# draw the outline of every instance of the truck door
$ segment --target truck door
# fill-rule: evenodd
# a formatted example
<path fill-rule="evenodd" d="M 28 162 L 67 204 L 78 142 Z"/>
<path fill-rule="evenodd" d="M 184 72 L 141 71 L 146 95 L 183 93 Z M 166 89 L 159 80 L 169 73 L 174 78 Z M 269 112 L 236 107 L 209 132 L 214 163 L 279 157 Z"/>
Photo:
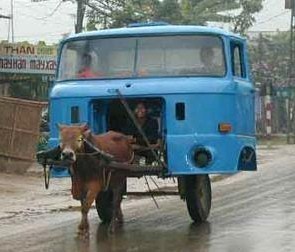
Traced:
<path fill-rule="evenodd" d="M 236 94 L 236 130 L 235 130 L 238 135 L 243 135 L 247 136 L 255 134 L 255 119 L 254 108 L 255 90 L 251 81 L 249 68 L 248 61 L 247 53 L 245 41 L 236 40 L 232 40 L 230 45 L 231 51 L 231 64 L 233 80 L 235 86 Z"/>

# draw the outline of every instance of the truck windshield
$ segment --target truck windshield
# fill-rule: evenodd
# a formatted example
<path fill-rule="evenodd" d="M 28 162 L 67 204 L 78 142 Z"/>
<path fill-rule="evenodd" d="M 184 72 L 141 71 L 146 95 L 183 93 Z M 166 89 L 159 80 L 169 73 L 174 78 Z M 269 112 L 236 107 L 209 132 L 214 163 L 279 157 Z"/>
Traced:
<path fill-rule="evenodd" d="M 185 35 L 181 36 L 136 37 L 122 38 L 106 38 L 70 41 L 63 46 L 59 65 L 58 76 L 58 80 L 77 79 L 83 79 L 88 78 L 92 79 L 107 78 L 131 78 L 167 76 L 224 76 L 226 71 L 222 40 L 218 36 Z"/>

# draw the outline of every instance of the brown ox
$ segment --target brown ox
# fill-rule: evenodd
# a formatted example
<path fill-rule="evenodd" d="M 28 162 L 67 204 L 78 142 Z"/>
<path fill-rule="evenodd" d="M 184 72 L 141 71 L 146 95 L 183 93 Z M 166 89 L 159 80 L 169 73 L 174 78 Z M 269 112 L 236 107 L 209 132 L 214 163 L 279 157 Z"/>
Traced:
<path fill-rule="evenodd" d="M 69 160 L 73 162 L 70 171 L 72 182 L 72 194 L 74 199 L 81 201 L 81 208 L 82 218 L 78 228 L 80 234 L 88 234 L 89 229 L 89 225 L 87 217 L 88 212 L 93 202 L 97 197 L 105 188 L 108 180 L 109 170 L 107 167 L 107 155 L 103 154 L 107 153 L 113 156 L 114 160 L 120 162 L 131 162 L 133 155 L 133 150 L 126 137 L 122 134 L 112 131 L 106 133 L 101 135 L 93 135 L 87 127 L 86 125 L 80 126 L 64 126 L 60 125 L 60 132 L 61 142 L 60 146 L 61 150 L 61 160 Z M 113 209 L 111 221 L 109 229 L 112 233 L 115 229 L 116 220 L 117 221 L 123 222 L 123 217 L 121 209 L 122 192 L 126 181 L 126 173 L 123 171 L 116 171 L 111 174 L 110 178 L 109 187 L 113 194 Z M 93 155 L 93 149 L 89 151 L 89 145 L 87 142 L 104 152 L 104 153 L 97 153 Z M 88 140 L 86 142 L 82 140 Z"/>

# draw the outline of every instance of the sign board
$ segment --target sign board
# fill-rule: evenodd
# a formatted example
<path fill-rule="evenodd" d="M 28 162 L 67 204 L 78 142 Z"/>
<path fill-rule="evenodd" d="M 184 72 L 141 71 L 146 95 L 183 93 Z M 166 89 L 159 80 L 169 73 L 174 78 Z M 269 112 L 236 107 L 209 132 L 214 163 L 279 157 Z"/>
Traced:
<path fill-rule="evenodd" d="M 17 73 L 40 74 L 55 74 L 56 66 L 57 65 L 56 60 L 57 51 L 56 46 L 49 46 L 42 44 L 34 45 L 27 43 L 0 43 L 0 72 L 11 73 Z"/>

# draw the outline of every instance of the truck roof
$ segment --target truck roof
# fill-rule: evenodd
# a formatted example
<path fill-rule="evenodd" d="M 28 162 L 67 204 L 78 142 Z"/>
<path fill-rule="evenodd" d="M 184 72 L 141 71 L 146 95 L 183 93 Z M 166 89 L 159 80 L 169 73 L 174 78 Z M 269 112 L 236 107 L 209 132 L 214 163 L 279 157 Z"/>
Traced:
<path fill-rule="evenodd" d="M 226 36 L 233 37 L 244 40 L 244 38 L 238 35 L 228 31 L 219 28 L 213 27 L 203 26 L 181 25 L 148 25 L 140 26 L 134 26 L 121 28 L 107 29 L 81 33 L 72 35 L 65 39 L 64 41 L 75 39 L 93 37 L 117 37 L 140 36 L 153 35 L 186 34 L 210 34 Z"/>

